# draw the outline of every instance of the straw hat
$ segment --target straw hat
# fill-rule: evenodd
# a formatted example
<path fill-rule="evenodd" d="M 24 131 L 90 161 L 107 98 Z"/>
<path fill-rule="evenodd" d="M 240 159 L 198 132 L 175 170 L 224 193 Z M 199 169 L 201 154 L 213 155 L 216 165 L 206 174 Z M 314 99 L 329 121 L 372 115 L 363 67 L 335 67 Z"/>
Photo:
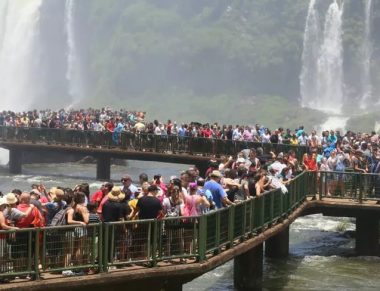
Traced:
<path fill-rule="evenodd" d="M 111 201 L 120 201 L 124 199 L 125 198 L 125 194 L 122 192 L 121 191 L 120 187 L 116 187 L 116 186 L 112 188 L 112 189 L 108 194 L 108 199 Z"/>
<path fill-rule="evenodd" d="M 210 173 L 210 177 L 222 178 L 222 174 L 219 172 L 221 171 L 215 170 Z"/>
<path fill-rule="evenodd" d="M 15 195 L 16 194 L 10 193 L 9 193 L 5 196 L 6 204 L 12 205 L 10 204 L 16 204 L 18 200 L 17 199 Z"/>

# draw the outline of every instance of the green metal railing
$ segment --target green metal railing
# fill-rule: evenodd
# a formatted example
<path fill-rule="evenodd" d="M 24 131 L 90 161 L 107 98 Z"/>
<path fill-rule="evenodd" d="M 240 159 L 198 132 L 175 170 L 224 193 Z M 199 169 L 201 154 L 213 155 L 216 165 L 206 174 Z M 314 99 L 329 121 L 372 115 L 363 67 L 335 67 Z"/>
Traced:
<path fill-rule="evenodd" d="M 0 231 L 0 277 L 10 277 L 31 275 L 38 279 L 41 273 L 48 273 L 69 270 L 82 270 L 95 269 L 101 272 L 106 272 L 113 268 L 123 267 L 132 264 L 141 264 L 148 267 L 152 267 L 163 261 L 168 262 L 182 261 L 188 259 L 192 261 L 204 261 L 209 256 L 215 255 L 238 244 L 270 227 L 285 218 L 306 199 L 310 178 L 314 173 L 304 172 L 290 182 L 287 193 L 283 194 L 280 190 L 275 190 L 232 206 L 200 216 L 192 217 L 176 217 L 159 220 L 140 220 L 99 224 L 92 224 L 85 227 L 76 225 L 7 231 Z"/>
<path fill-rule="evenodd" d="M 287 153 L 290 150 L 294 150 L 299 161 L 307 151 L 309 147 L 285 144 L 277 144 L 254 142 L 237 141 L 196 137 L 182 137 L 174 135 L 165 136 L 143 133 L 123 132 L 119 134 L 113 140 L 113 134 L 109 132 L 86 131 L 67 129 L 35 128 L 21 127 L 10 127 L 0 126 L 0 140 L 5 141 L 10 141 L 38 143 L 58 145 L 64 145 L 90 147 L 119 148 L 129 150 L 176 153 L 202 154 L 207 156 L 222 155 L 233 155 L 242 150 L 246 149 L 262 147 L 265 153 L 272 151 L 276 153 L 283 152 Z"/>
<path fill-rule="evenodd" d="M 327 172 L 319 172 L 319 188 L 320 200 L 326 197 L 333 198 L 342 198 L 358 200 L 360 203 L 364 200 L 380 200 L 380 175 L 378 174 L 363 173 L 357 172 L 336 172 L 331 171 Z"/>

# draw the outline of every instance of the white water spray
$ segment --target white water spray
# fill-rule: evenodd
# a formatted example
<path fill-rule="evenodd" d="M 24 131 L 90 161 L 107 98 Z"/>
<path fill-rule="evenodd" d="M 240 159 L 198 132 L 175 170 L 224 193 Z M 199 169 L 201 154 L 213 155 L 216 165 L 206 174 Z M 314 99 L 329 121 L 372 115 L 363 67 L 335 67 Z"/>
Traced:
<path fill-rule="evenodd" d="M 40 16 L 40 8 L 43 0 L 2 0 L 0 6 L 0 81 L 0 94 L 1 98 L 0 109 L 23 110 L 29 108 L 38 97 L 42 87 L 42 83 L 38 75 L 38 61 L 40 57 L 38 46 L 38 39 L 39 33 L 38 24 Z"/>
<path fill-rule="evenodd" d="M 323 130 L 341 130 L 342 132 L 346 131 L 346 126 L 347 122 L 349 119 L 349 117 L 339 116 L 330 116 L 322 125 L 321 123 L 320 129 Z"/>
<path fill-rule="evenodd" d="M 371 29 L 371 18 L 372 0 L 366 0 L 365 5 L 365 35 L 363 45 L 363 53 L 362 60 L 363 64 L 362 83 L 362 96 L 360 104 L 360 108 L 364 110 L 368 108 L 369 102 L 371 102 L 372 93 L 371 74 L 371 67 L 370 67 L 372 55 Z"/>
<path fill-rule="evenodd" d="M 80 61 L 78 56 L 78 52 L 76 40 L 75 29 L 75 0 L 66 0 L 65 7 L 65 26 L 67 37 L 67 65 L 66 78 L 68 82 L 69 88 L 69 93 L 74 103 L 78 102 L 83 96 L 84 92 L 83 87 L 83 82 L 82 78 Z"/>
<path fill-rule="evenodd" d="M 342 25 L 343 5 L 339 7 L 337 0 L 333 0 L 335 1 L 330 5 L 326 15 L 324 30 L 323 42 L 321 48 L 320 55 L 318 61 L 318 75 L 317 80 L 318 94 L 318 98 L 311 103 L 314 108 L 325 111 L 340 114 L 343 100 L 343 56 L 342 33 Z"/>
<path fill-rule="evenodd" d="M 320 45 L 320 32 L 319 17 L 318 12 L 316 8 L 316 0 L 311 0 L 309 4 L 303 43 L 302 65 L 302 69 L 300 77 L 301 100 L 302 106 L 310 107 L 314 101 L 318 98 L 318 94 L 316 81 L 318 72 L 318 60 Z"/>

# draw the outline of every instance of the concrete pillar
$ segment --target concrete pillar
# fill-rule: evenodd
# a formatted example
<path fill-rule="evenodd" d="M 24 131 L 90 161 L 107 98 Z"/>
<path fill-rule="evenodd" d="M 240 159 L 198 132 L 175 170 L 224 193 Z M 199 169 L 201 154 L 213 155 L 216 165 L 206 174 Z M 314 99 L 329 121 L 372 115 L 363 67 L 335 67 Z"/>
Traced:
<path fill-rule="evenodd" d="M 111 160 L 109 156 L 100 156 L 98 157 L 97 158 L 97 165 L 96 178 L 99 180 L 110 180 L 111 164 Z"/>
<path fill-rule="evenodd" d="M 274 258 L 283 258 L 288 256 L 289 254 L 289 227 L 286 228 L 286 229 L 265 241 L 265 254 L 267 257 Z"/>
<path fill-rule="evenodd" d="M 22 172 L 22 161 L 23 153 L 21 150 L 11 149 L 9 151 L 9 170 L 11 174 L 21 174 Z"/>
<path fill-rule="evenodd" d="M 356 251 L 358 255 L 363 256 L 377 256 L 380 254 L 379 249 L 379 217 L 371 215 L 361 215 L 356 217 Z"/>
<path fill-rule="evenodd" d="M 234 262 L 234 285 L 237 290 L 261 290 L 262 286 L 263 264 L 263 244 L 261 244 L 241 255 L 235 257 Z"/>
<path fill-rule="evenodd" d="M 205 175 L 209 165 L 208 162 L 209 161 L 203 161 L 201 162 L 197 162 L 195 165 L 199 171 L 201 177 L 205 177 Z"/>

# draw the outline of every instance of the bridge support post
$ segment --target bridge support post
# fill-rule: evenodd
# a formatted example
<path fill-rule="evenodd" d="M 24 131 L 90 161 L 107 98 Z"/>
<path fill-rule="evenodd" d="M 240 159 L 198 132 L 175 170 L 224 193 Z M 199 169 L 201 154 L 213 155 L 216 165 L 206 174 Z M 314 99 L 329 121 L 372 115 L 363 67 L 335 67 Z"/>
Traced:
<path fill-rule="evenodd" d="M 9 152 L 9 170 L 11 174 L 21 174 L 22 170 L 22 164 L 23 152 L 19 150 L 14 149 L 10 149 Z"/>
<path fill-rule="evenodd" d="M 108 180 L 110 179 L 111 165 L 111 160 L 109 156 L 98 156 L 97 159 L 97 165 L 96 178 L 99 180 Z"/>
<path fill-rule="evenodd" d="M 234 258 L 234 285 L 237 290 L 261 290 L 262 286 L 263 264 L 263 243 L 246 252 Z"/>
<path fill-rule="evenodd" d="M 286 228 L 286 229 L 265 241 L 265 254 L 267 257 L 274 258 L 283 258 L 288 256 L 289 254 L 289 227 Z"/>
<path fill-rule="evenodd" d="M 380 254 L 379 250 L 379 219 L 377 216 L 365 215 L 360 215 L 356 217 L 356 251 L 358 255 L 363 256 L 377 256 Z"/>

